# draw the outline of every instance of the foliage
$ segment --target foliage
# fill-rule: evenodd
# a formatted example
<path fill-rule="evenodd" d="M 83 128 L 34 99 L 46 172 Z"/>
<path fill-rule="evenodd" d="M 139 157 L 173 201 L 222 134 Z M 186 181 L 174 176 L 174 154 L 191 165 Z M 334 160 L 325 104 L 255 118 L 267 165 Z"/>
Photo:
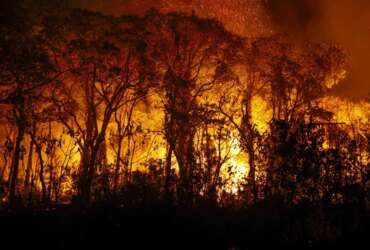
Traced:
<path fill-rule="evenodd" d="M 369 124 L 342 123 L 334 120 L 335 114 L 326 108 L 323 98 L 327 96 L 329 90 L 345 76 L 347 57 L 342 49 L 331 43 L 310 43 L 296 44 L 287 35 L 277 34 L 266 37 L 243 38 L 226 30 L 220 22 L 182 13 L 161 13 L 152 9 L 142 17 L 134 16 L 113 17 L 84 10 L 69 10 L 59 6 L 59 11 L 37 11 L 26 4 L 9 6 L 14 16 L 0 28 L 0 76 L 1 134 L 0 199 L 13 205 L 16 200 L 48 206 L 66 202 L 78 203 L 85 206 L 102 202 L 115 202 L 123 206 L 163 202 L 190 207 L 200 205 L 220 206 L 236 208 L 251 207 L 261 203 L 278 201 L 289 207 L 301 204 L 350 205 L 368 206 L 370 150 Z M 265 105 L 271 116 L 263 131 L 255 118 L 256 100 Z M 242 165 L 246 168 L 245 172 L 238 171 Z"/>

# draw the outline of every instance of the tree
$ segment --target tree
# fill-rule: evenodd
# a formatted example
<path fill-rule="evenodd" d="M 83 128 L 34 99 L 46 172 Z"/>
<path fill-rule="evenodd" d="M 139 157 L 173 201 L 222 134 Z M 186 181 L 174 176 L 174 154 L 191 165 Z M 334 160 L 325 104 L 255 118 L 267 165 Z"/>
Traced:
<path fill-rule="evenodd" d="M 21 149 L 27 127 L 30 121 L 28 115 L 32 107 L 32 103 L 37 100 L 37 95 L 55 81 L 62 73 L 56 69 L 53 59 L 50 56 L 48 47 L 46 42 L 47 38 L 42 25 L 42 17 L 36 15 L 26 3 L 19 2 L 15 2 L 2 11 L 9 11 L 2 17 L 10 17 L 4 21 L 4 25 L 1 26 L 0 52 L 2 59 L 0 66 L 0 72 L 1 91 L 0 103 L 10 108 L 9 120 L 17 127 L 17 134 L 14 147 L 9 188 L 9 203 L 13 202 L 16 194 L 16 190 Z"/>
<path fill-rule="evenodd" d="M 194 196 L 194 176 L 197 164 L 194 149 L 194 137 L 197 130 L 204 120 L 205 111 L 199 104 L 199 98 L 216 85 L 230 80 L 231 72 L 227 65 L 231 62 L 234 49 L 238 44 L 240 39 L 229 33 L 217 22 L 213 20 L 202 19 L 192 16 L 172 13 L 167 15 L 151 12 L 144 18 L 146 30 L 152 34 L 149 38 L 150 50 L 150 55 L 156 63 L 156 70 L 160 75 L 161 84 L 165 97 L 165 119 L 164 123 L 165 137 L 168 143 L 167 166 L 167 177 L 170 172 L 170 160 L 173 152 L 176 157 L 179 168 L 180 180 L 178 188 L 178 200 L 187 204 L 192 204 Z"/>
<path fill-rule="evenodd" d="M 303 119 L 312 111 L 314 102 L 323 96 L 344 77 L 346 62 L 346 55 L 342 49 L 335 45 L 331 44 L 317 44 L 308 42 L 299 46 L 291 42 L 288 37 L 281 35 L 277 35 L 270 37 L 257 39 L 254 43 L 255 49 L 259 55 L 256 64 L 256 68 L 268 84 L 269 90 L 269 96 L 274 119 L 279 119 L 287 121 L 291 121 Z"/>
<path fill-rule="evenodd" d="M 294 138 L 301 125 L 301 121 L 314 122 L 315 116 L 314 114 L 320 112 L 317 106 L 318 100 L 325 95 L 331 87 L 339 81 L 343 76 L 346 59 L 344 52 L 335 45 L 327 44 L 319 44 L 307 43 L 299 46 L 291 43 L 288 37 L 280 35 L 276 35 L 268 38 L 259 38 L 252 42 L 247 58 L 249 58 L 249 75 L 254 76 L 255 86 L 262 85 L 263 96 L 267 97 L 271 106 L 272 112 L 272 119 L 271 135 L 281 139 L 276 144 L 287 142 Z M 256 135 L 253 131 L 252 127 L 248 121 L 248 116 L 244 116 L 243 120 L 245 125 L 246 135 L 252 138 Z M 249 137 L 246 144 L 248 155 L 253 156 L 253 148 L 247 145 L 253 145 Z M 249 84 L 249 97 L 247 94 L 245 99 L 251 99 L 253 95 L 253 84 Z M 271 158 L 276 159 L 283 156 L 278 154 L 279 150 L 272 153 Z M 271 178 L 273 170 L 269 168 L 267 179 Z M 254 175 L 254 171 L 250 171 L 250 177 Z M 245 110 L 247 110 L 250 103 L 246 102 L 247 104 Z M 270 162 L 271 168 L 276 163 Z M 283 124 L 287 124 L 288 128 L 285 128 Z M 281 133 L 288 133 L 285 137 Z"/>
<path fill-rule="evenodd" d="M 238 77 L 238 83 L 224 89 L 218 100 L 217 109 L 237 131 L 239 135 L 239 141 L 242 149 L 247 153 L 249 169 L 247 180 L 253 194 L 253 199 L 256 203 L 258 199 L 258 191 L 256 181 L 256 168 L 257 143 L 261 136 L 260 135 L 252 116 L 253 110 L 253 104 L 254 98 L 263 96 L 266 91 L 268 86 L 266 77 L 261 72 L 258 67 L 258 63 L 261 58 L 260 52 L 254 40 L 247 40 L 240 50 L 238 58 L 238 67 L 236 70 Z"/>
<path fill-rule="evenodd" d="M 131 105 L 144 97 L 148 90 L 149 68 L 145 61 L 143 43 L 137 35 L 130 22 L 120 22 L 112 17 L 78 10 L 73 12 L 66 18 L 67 24 L 61 36 L 65 40 L 62 44 L 61 52 L 68 56 L 64 60 L 63 65 L 70 65 L 73 69 L 68 80 L 64 84 L 63 88 L 58 90 L 55 94 L 55 102 L 59 109 L 60 117 L 59 121 L 64 125 L 68 132 L 76 141 L 79 147 L 81 156 L 81 170 L 78 190 L 83 203 L 88 204 L 91 198 L 91 187 L 99 162 L 98 156 L 107 157 L 103 154 L 107 130 L 112 118 L 116 112 L 126 105 Z M 65 103 L 69 103 L 69 110 L 64 107 Z M 70 108 L 75 104 L 78 108 Z"/>

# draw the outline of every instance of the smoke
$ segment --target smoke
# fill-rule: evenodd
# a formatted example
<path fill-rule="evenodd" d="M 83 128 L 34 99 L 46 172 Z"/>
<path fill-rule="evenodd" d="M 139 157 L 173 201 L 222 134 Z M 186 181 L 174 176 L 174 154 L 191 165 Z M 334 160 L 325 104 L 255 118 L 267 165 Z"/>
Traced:
<path fill-rule="evenodd" d="M 74 7 L 80 7 L 115 15 L 130 14 L 142 14 L 152 7 L 165 11 L 181 11 L 190 12 L 194 11 L 198 16 L 215 17 L 222 21 L 229 30 L 245 36 L 252 36 L 265 35 L 274 30 L 288 33 L 298 41 L 307 40 L 318 42 L 328 41 L 336 43 L 344 48 L 350 56 L 350 66 L 347 79 L 337 86 L 336 94 L 349 97 L 353 97 L 357 99 L 370 96 L 370 0 L 69 0 Z"/>
<path fill-rule="evenodd" d="M 298 40 L 309 40 L 318 42 L 327 41 L 336 43 L 343 47 L 348 53 L 350 57 L 350 64 L 347 79 L 337 86 L 336 90 L 336 94 L 357 99 L 369 97 L 370 89 L 370 0 L 271 0 L 265 0 L 265 5 L 273 24 L 276 28 L 288 33 Z"/>
<path fill-rule="evenodd" d="M 191 14 L 194 13 L 200 17 L 215 18 L 224 23 L 225 27 L 229 30 L 240 35 L 248 36 L 248 37 L 266 34 L 270 32 L 267 22 L 265 10 L 262 0 L 69 0 L 72 7 L 86 8 L 90 10 L 103 12 L 107 14 L 117 15 L 130 14 L 142 14 L 151 8 L 155 8 L 163 12 L 170 12 L 177 11 Z"/>
<path fill-rule="evenodd" d="M 70 0 L 71 6 L 81 8 L 85 8 L 93 11 L 97 11 L 102 12 L 107 14 L 116 15 L 116 16 L 124 14 L 141 14 L 145 13 L 148 9 L 153 8 L 159 8 L 160 4 L 160 1 L 152 0 Z"/>
<path fill-rule="evenodd" d="M 272 21 L 276 28 L 285 32 L 290 33 L 294 35 L 298 38 L 305 37 L 305 39 L 308 34 L 309 30 L 312 26 L 313 21 L 319 16 L 320 10 L 320 5 L 317 4 L 318 0 L 265 0 L 265 6 L 269 13 Z"/>

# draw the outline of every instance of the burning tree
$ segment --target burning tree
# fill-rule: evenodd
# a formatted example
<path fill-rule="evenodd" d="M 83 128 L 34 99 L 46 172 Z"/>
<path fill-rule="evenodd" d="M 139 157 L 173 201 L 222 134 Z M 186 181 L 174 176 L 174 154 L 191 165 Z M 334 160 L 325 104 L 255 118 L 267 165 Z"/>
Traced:
<path fill-rule="evenodd" d="M 165 136 L 169 146 L 167 154 L 167 176 L 169 176 L 171 165 L 171 154 L 175 154 L 179 168 L 180 180 L 178 190 L 179 200 L 188 204 L 192 204 L 194 196 L 195 174 L 197 164 L 194 147 L 194 139 L 196 132 L 200 125 L 206 122 L 209 111 L 199 104 L 199 99 L 207 92 L 212 90 L 216 85 L 223 84 L 232 79 L 232 73 L 229 67 L 233 60 L 233 52 L 240 43 L 239 39 L 227 31 L 217 22 L 213 20 L 201 19 L 194 16 L 187 16 L 175 13 L 166 15 L 153 12 L 145 17 L 146 27 L 151 34 L 149 38 L 150 54 L 156 63 L 156 72 L 160 74 L 161 84 L 165 97 Z"/>
<path fill-rule="evenodd" d="M 42 101 L 38 97 L 44 90 L 50 87 L 64 73 L 57 68 L 55 61 L 50 54 L 50 48 L 48 45 L 49 34 L 45 33 L 42 25 L 43 17 L 37 16 L 35 12 L 29 10 L 29 5 L 14 3 L 11 9 L 12 17 L 4 21 L 5 22 L 1 27 L 0 53 L 2 58 L 0 65 L 1 72 L 0 77 L 1 86 L 0 103 L 3 107 L 4 115 L 10 123 L 15 125 L 17 132 L 13 153 L 12 165 L 10 173 L 9 196 L 9 203 L 15 199 L 16 192 L 19 164 L 22 145 L 25 135 L 26 130 L 32 127 L 34 117 L 30 115 L 32 110 Z"/>
<path fill-rule="evenodd" d="M 91 186 L 99 164 L 103 164 L 100 168 L 106 168 L 106 136 L 109 125 L 116 113 L 125 106 L 137 103 L 140 99 L 144 98 L 148 90 L 148 80 L 150 76 L 150 68 L 145 57 L 145 47 L 139 33 L 134 30 L 130 22 L 118 21 L 110 17 L 82 11 L 74 11 L 68 17 L 64 32 L 61 50 L 68 57 L 63 57 L 63 64 L 72 68 L 70 77 L 65 80 L 63 88 L 56 90 L 54 97 L 59 110 L 60 121 L 74 139 L 78 145 L 81 156 L 81 167 L 78 188 L 80 197 L 84 203 L 89 203 L 91 196 Z"/>
<path fill-rule="evenodd" d="M 34 14 L 13 17 L 29 21 L 25 27 L 12 21 L 1 28 L 0 52 L 3 59 L 1 63 L 1 100 L 5 132 L 3 160 L 8 162 L 12 153 L 11 169 L 5 161 L 0 171 L 1 177 L 10 172 L 10 201 L 14 200 L 18 179 L 25 177 L 23 190 L 31 196 L 34 189 L 46 204 L 54 196 L 57 202 L 63 184 L 68 185 L 68 197 L 75 193 L 84 204 L 111 197 L 112 193 L 125 195 L 139 185 L 143 195 L 170 197 L 177 191 L 177 201 L 188 206 L 204 200 L 214 203 L 220 199 L 221 190 L 243 201 L 256 203 L 275 194 L 282 194 L 289 202 L 301 199 L 320 200 L 324 195 L 310 196 L 309 190 L 326 178 L 320 190 L 330 196 L 334 189 L 333 178 L 342 179 L 353 184 L 358 175 L 364 187 L 368 154 L 366 124 L 361 125 L 361 130 L 331 123 L 336 115 L 327 110 L 325 97 L 329 91 L 345 75 L 346 55 L 339 47 L 332 44 L 293 43 L 289 37 L 277 34 L 264 37 L 243 38 L 230 33 L 217 21 L 179 13 L 163 14 L 152 10 L 142 17 L 132 16 L 115 17 L 81 10 L 63 10 L 38 17 Z M 233 168 L 240 177 L 235 185 L 229 188 L 226 167 Z M 336 155 L 337 161 L 326 164 L 320 160 Z M 264 105 L 265 114 L 261 114 L 259 105 Z M 73 167 L 70 162 L 73 157 L 78 166 Z M 338 131 L 342 131 L 345 139 L 341 140 Z M 340 171 L 334 168 L 335 164 L 341 165 Z"/>

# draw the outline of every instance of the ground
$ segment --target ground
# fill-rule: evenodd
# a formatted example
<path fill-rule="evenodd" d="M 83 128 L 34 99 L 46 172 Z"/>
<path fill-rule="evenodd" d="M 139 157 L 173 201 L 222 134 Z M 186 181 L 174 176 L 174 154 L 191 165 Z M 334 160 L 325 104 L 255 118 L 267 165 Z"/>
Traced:
<path fill-rule="evenodd" d="M 54 208 L 49 210 L 39 209 L 19 209 L 15 211 L 3 210 L 0 217 L 2 245 L 24 249 L 69 249 L 76 248 L 83 249 L 87 248 L 102 249 L 245 249 L 255 246 L 297 245 L 310 248 L 319 245 L 346 245 L 350 246 L 359 245 L 369 245 L 370 219 L 369 213 L 355 207 L 333 207 L 329 208 L 307 207 L 302 205 L 289 208 L 276 206 L 271 208 L 263 204 L 250 208 L 237 211 L 230 209 L 223 209 L 211 207 L 187 208 L 172 207 L 157 205 L 129 207 L 114 207 L 110 205 L 101 205 L 86 209 L 69 206 Z"/>

